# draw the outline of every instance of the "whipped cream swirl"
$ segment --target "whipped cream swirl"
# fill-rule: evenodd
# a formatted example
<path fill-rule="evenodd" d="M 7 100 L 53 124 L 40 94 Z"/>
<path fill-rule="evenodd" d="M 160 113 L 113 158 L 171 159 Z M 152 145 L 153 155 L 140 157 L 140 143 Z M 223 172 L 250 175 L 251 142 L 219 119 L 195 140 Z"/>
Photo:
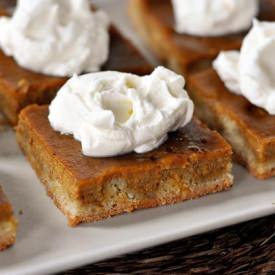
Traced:
<path fill-rule="evenodd" d="M 110 157 L 128 153 L 134 151 L 138 153 L 145 153 L 158 147 L 167 139 L 168 133 L 186 125 L 191 119 L 193 115 L 193 104 L 184 89 L 185 81 L 183 77 L 163 67 L 158 67 L 149 75 L 141 77 L 136 75 L 111 71 L 92 73 L 81 76 L 74 76 L 60 90 L 50 106 L 49 120 L 52 127 L 63 134 L 72 134 L 76 140 L 81 142 L 84 155 L 96 157 Z"/>
<path fill-rule="evenodd" d="M 0 17 L 0 46 L 6 55 L 13 56 L 17 63 L 22 67 L 36 72 L 63 77 L 67 76 L 71 76 L 75 73 L 98 71 L 101 65 L 107 60 L 109 52 L 109 34 L 108 32 L 109 20 L 106 14 L 101 11 L 92 12 L 89 0 L 19 0 L 15 11 L 13 17 Z"/>
<path fill-rule="evenodd" d="M 275 23 L 265 22 L 260 22 L 254 19 L 253 27 L 244 40 L 242 47 L 240 52 L 236 51 L 221 52 L 217 59 L 214 61 L 213 65 L 220 77 L 224 82 L 226 87 L 232 92 L 242 95 L 251 103 L 266 110 L 270 115 L 275 115 Z"/>
<path fill-rule="evenodd" d="M 259 9 L 259 0 L 172 0 L 175 17 L 176 27 L 176 31 L 180 33 L 184 33 L 192 35 L 205 36 L 219 36 L 242 31 L 249 28 L 253 19 L 257 14 Z"/>

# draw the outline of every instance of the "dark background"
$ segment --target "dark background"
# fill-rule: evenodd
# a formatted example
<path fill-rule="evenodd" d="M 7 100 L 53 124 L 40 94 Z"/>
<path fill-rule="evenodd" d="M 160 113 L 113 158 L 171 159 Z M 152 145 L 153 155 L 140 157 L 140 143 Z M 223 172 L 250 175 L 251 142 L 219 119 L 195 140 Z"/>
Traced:
<path fill-rule="evenodd" d="M 268 217 L 225 228 L 204 234 L 181 240 L 164 245 L 131 254 L 94 264 L 76 270 L 60 273 L 64 275 L 89 274 L 189 274 L 219 274 L 230 275 L 228 274 L 242 275 L 275 274 L 275 214 Z"/>

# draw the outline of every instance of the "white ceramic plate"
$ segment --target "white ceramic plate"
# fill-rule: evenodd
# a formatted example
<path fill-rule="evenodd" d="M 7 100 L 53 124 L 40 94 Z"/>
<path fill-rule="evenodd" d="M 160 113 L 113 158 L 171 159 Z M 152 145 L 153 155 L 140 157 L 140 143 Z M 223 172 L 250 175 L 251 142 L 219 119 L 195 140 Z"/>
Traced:
<path fill-rule="evenodd" d="M 7 251 L 0 253 L 0 274 L 18 275 L 27 274 L 43 274 L 56 272 L 99 261 L 107 258 L 167 242 L 236 223 L 270 214 L 275 213 L 275 180 L 258 181 L 248 175 L 244 169 L 238 166 L 234 166 L 235 185 L 230 191 L 175 205 L 140 211 L 115 217 L 98 223 L 83 225 L 73 229 L 66 226 L 66 220 L 46 195 L 43 187 L 36 177 L 30 166 L 19 152 L 15 142 L 12 130 L 8 133 L 0 133 L 0 181 L 14 205 L 15 212 L 19 219 L 18 239 L 16 245 Z M 124 1 L 111 0 L 107 6 L 107 1 L 99 0 L 100 4 L 112 11 L 115 19 L 127 34 L 133 36 L 128 27 L 122 14 L 125 10 Z M 17 215 L 22 208 L 24 215 Z M 116 10 L 112 4 L 116 2 Z M 141 43 L 135 36 L 136 42 Z"/>

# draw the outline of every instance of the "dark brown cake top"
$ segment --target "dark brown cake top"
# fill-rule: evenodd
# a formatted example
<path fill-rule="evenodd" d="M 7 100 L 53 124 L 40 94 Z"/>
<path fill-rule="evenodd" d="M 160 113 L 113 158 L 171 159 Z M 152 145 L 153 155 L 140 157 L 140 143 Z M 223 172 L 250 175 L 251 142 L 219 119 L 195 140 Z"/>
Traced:
<path fill-rule="evenodd" d="M 121 156 L 108 158 L 96 158 L 84 156 L 81 151 L 81 144 L 71 136 L 63 135 L 53 130 L 50 125 L 48 119 L 48 106 L 39 106 L 33 105 L 21 111 L 19 127 L 25 127 L 19 131 L 32 132 L 27 135 L 35 136 L 38 142 L 43 143 L 43 148 L 47 148 L 53 158 L 58 158 L 59 163 L 71 171 L 76 178 L 84 180 L 95 177 L 104 177 L 110 173 L 114 173 L 123 175 L 135 171 L 149 171 L 158 167 L 169 169 L 173 167 L 188 165 L 191 159 L 204 160 L 208 158 L 231 157 L 231 148 L 217 132 L 211 131 L 195 119 L 185 127 L 178 131 L 170 134 L 167 142 L 155 150 L 144 154 L 139 154 L 133 153 Z"/>

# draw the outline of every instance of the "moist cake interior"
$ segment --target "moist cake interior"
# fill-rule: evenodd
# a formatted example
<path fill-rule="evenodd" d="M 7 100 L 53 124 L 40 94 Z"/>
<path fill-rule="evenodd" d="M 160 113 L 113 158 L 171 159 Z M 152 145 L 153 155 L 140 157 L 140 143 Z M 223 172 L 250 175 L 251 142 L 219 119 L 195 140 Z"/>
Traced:
<path fill-rule="evenodd" d="M 229 142 L 233 147 L 237 160 L 244 165 L 247 166 L 254 175 L 259 178 L 267 178 L 275 175 L 275 116 L 270 115 L 263 109 L 255 106 L 246 99 L 227 90 L 214 69 L 209 69 L 203 72 L 195 74 L 190 77 L 188 90 L 197 107 L 196 112 L 199 118 L 208 124 L 211 128 L 219 131 Z"/>
<path fill-rule="evenodd" d="M 97 158 L 87 157 L 82 154 L 80 143 L 70 136 L 62 135 L 52 129 L 48 121 L 48 106 L 39 107 L 34 105 L 26 108 L 21 112 L 20 119 L 17 129 L 17 139 L 23 151 L 41 180 L 45 185 L 49 195 L 68 218 L 70 225 L 75 225 L 81 222 L 93 221 L 109 217 L 124 212 L 130 212 L 136 209 L 157 206 L 194 198 L 207 194 L 227 189 L 232 185 L 231 166 L 231 148 L 218 133 L 209 130 L 195 119 L 181 130 L 171 134 L 167 142 L 156 150 L 145 154 L 132 154 L 111 158 Z"/>

